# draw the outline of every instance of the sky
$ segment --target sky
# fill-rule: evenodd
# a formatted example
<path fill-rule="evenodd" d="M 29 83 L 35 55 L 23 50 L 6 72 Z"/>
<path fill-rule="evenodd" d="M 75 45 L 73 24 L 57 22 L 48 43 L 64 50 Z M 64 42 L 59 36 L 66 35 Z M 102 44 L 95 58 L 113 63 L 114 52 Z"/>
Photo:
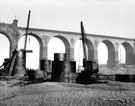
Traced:
<path fill-rule="evenodd" d="M 16 17 L 19 21 L 18 25 L 21 26 L 26 27 L 27 18 L 28 14 L 28 11 L 31 10 L 31 14 L 30 27 L 59 30 L 65 31 L 80 32 L 80 21 L 83 21 L 86 33 L 98 34 L 110 36 L 117 36 L 130 38 L 134 38 L 135 33 L 134 28 L 135 30 L 135 20 L 134 22 L 135 16 L 135 0 L 0 0 L 0 20 L 1 22 L 12 23 L 12 20 Z"/>
<path fill-rule="evenodd" d="M 28 11 L 31 10 L 30 24 L 29 26 L 33 28 L 37 28 L 48 29 L 66 31 L 76 32 L 80 32 L 80 22 L 83 21 L 85 32 L 91 34 L 95 34 L 111 36 L 122 37 L 130 38 L 134 38 L 135 33 L 134 28 L 135 30 L 135 0 L 0 0 L 0 22 L 8 23 L 12 23 L 13 19 L 18 19 L 18 26 L 25 27 L 26 27 L 27 23 Z M 107 58 L 102 59 L 104 52 L 103 54 L 103 49 L 101 46 L 102 50 L 98 52 L 103 55 L 99 56 L 101 61 L 102 60 L 107 61 Z M 1 42 L 5 40 L 0 40 L 0 45 L 4 45 Z M 49 54 L 49 59 L 54 57 L 51 57 Z M 54 42 L 52 39 L 53 45 L 54 47 Z M 107 51 L 105 46 L 104 50 Z M 52 53 L 51 49 L 48 50 Z M 5 48 L 3 47 L 0 46 L 0 48 Z M 123 50 L 122 54 L 125 51 Z M 31 56 L 29 59 L 31 60 Z"/>

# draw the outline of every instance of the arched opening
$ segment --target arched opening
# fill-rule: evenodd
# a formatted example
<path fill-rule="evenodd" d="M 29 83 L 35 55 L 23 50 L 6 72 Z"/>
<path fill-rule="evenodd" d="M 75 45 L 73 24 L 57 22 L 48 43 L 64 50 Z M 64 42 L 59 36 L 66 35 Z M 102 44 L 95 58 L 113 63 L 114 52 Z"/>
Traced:
<path fill-rule="evenodd" d="M 97 47 L 102 49 L 98 51 L 98 58 L 100 61 L 100 63 L 105 64 L 107 63 L 107 67 L 114 67 L 115 65 L 115 50 L 114 46 L 110 41 L 106 40 L 104 40 L 101 44 L 101 48 L 99 44 L 99 47 Z"/>
<path fill-rule="evenodd" d="M 55 37 L 51 39 L 50 40 L 48 44 L 48 59 L 53 61 L 54 59 L 54 53 L 65 53 L 65 46 L 64 42 L 60 39 L 56 37 Z"/>
<path fill-rule="evenodd" d="M 119 64 L 125 64 L 126 62 L 126 58 L 125 49 L 123 45 L 120 45 L 118 49 L 118 56 Z"/>
<path fill-rule="evenodd" d="M 84 54 L 83 49 L 82 40 L 78 40 L 75 44 L 75 49 L 74 47 L 75 52 L 75 56 L 74 56 L 76 63 L 76 68 L 77 70 L 83 67 L 83 62 Z M 86 52 L 88 58 L 88 48 L 85 44 L 86 48 Z"/>
<path fill-rule="evenodd" d="M 32 53 L 26 53 L 26 68 L 37 69 L 39 68 L 39 49 L 40 51 L 39 47 L 40 49 L 39 43 L 37 39 L 31 35 L 28 35 L 27 43 L 26 48 L 26 50 L 32 50 Z M 21 49 L 25 48 L 24 47 L 25 36 L 21 37 L 18 43 L 18 50 Z"/>
<path fill-rule="evenodd" d="M 107 64 L 108 58 L 108 50 L 106 46 L 103 42 L 101 42 L 98 47 L 98 63 L 104 65 L 102 64 Z"/>
<path fill-rule="evenodd" d="M 125 42 L 121 44 L 124 46 L 125 50 L 125 56 L 126 60 L 125 58 L 125 62 L 127 65 L 131 65 L 134 64 L 134 60 L 133 56 L 134 58 L 133 52 L 133 48 L 129 43 Z"/>
<path fill-rule="evenodd" d="M 0 65 L 2 65 L 4 61 L 5 58 L 9 58 L 10 50 L 10 44 L 9 40 L 5 35 L 0 33 L 0 51 L 1 49 L 0 54 Z"/>
<path fill-rule="evenodd" d="M 94 46 L 90 40 L 88 39 L 86 39 L 86 46 L 85 44 L 86 48 L 86 52 L 88 55 L 87 54 L 88 60 L 94 61 Z"/>

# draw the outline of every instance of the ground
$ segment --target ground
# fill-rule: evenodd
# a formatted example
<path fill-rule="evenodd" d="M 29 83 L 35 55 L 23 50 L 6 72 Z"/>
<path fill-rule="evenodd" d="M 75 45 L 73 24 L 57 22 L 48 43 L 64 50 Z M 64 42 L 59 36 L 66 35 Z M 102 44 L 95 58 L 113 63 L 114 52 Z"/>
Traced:
<path fill-rule="evenodd" d="M 28 82 L 23 82 L 19 80 L 11 79 L 13 80 L 7 81 L 1 81 L 0 84 L 0 106 L 135 106 L 135 83 L 126 83 L 113 81 L 109 81 L 106 83 L 95 84 L 85 85 L 72 83 L 54 82 L 46 82 L 31 84 L 26 83 Z"/>

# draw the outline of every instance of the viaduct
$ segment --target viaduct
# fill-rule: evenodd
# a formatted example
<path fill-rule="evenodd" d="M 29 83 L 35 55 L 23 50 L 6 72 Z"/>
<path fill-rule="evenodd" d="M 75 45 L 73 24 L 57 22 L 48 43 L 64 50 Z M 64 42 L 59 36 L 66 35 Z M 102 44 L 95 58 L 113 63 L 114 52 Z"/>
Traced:
<path fill-rule="evenodd" d="M 113 67 L 119 64 L 118 55 L 118 49 L 120 45 L 123 45 L 125 49 L 126 55 L 126 63 L 124 64 L 130 65 L 134 65 L 135 63 L 134 59 L 135 55 L 135 40 L 133 39 L 118 37 L 105 36 L 101 35 L 90 34 L 86 34 L 87 38 L 86 43 L 88 50 L 88 59 L 91 60 L 98 61 L 98 47 L 99 43 L 103 42 L 107 47 L 108 49 L 108 57 L 107 66 Z M 45 29 L 29 28 L 28 35 L 34 36 L 38 41 L 40 46 L 40 58 L 38 59 L 47 59 L 48 53 L 47 55 L 48 45 L 49 40 L 53 37 L 56 37 L 62 40 L 65 45 L 65 53 L 67 53 L 67 59 L 70 60 L 74 60 L 74 48 L 76 41 L 80 39 L 80 33 L 63 31 L 49 30 Z M 25 28 L 23 27 L 18 27 L 18 20 L 14 19 L 16 20 L 13 20 L 13 23 L 9 24 L 4 23 L 0 23 L 0 33 L 4 35 L 9 39 L 10 45 L 10 56 L 12 55 L 12 51 L 17 47 L 19 39 L 23 36 L 25 35 Z"/>

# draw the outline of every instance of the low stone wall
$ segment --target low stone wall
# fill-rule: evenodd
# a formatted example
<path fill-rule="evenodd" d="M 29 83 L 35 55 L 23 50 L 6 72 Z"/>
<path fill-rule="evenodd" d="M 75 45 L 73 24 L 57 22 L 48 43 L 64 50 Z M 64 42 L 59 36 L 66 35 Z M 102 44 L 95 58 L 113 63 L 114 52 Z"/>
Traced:
<path fill-rule="evenodd" d="M 109 68 L 105 66 L 99 66 L 99 73 L 106 74 L 135 74 L 135 65 L 121 65 L 117 67 Z"/>

